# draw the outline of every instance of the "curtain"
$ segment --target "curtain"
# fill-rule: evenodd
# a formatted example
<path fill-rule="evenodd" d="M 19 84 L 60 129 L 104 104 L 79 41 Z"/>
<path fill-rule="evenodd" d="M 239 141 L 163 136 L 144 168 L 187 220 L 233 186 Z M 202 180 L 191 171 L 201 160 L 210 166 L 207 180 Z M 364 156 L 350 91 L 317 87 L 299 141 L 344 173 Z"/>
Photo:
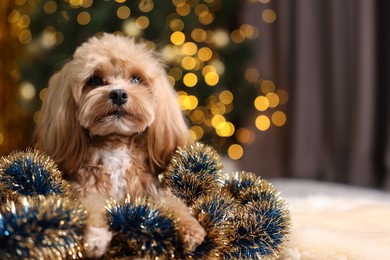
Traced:
<path fill-rule="evenodd" d="M 256 131 L 249 121 L 247 127 L 252 127 L 256 133 L 256 141 L 246 147 L 240 167 L 266 177 L 283 177 L 306 178 L 345 183 L 362 186 L 390 187 L 390 130 L 389 121 L 390 107 L 389 34 L 388 30 L 390 10 L 388 1 L 356 0 L 275 0 L 263 5 L 244 4 L 242 21 L 255 24 L 259 27 L 260 35 L 256 42 L 257 55 L 253 65 L 258 69 L 262 78 L 273 80 L 278 88 L 286 90 L 289 94 L 289 102 L 284 109 L 287 116 L 287 123 L 282 127 L 272 127 L 264 132 Z M 264 9 L 273 9 L 278 17 L 273 24 L 264 24 L 259 18 Z"/>

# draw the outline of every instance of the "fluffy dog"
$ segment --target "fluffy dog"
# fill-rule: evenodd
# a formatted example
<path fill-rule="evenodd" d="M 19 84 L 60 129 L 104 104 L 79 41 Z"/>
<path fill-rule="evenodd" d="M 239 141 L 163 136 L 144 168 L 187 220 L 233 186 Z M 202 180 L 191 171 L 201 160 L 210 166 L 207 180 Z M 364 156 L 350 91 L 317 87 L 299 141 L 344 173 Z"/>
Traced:
<path fill-rule="evenodd" d="M 168 81 L 164 67 L 153 51 L 149 50 L 144 44 L 123 36 L 108 34 L 104 34 L 99 37 L 93 37 L 79 47 L 75 52 L 73 58 L 51 77 L 46 97 L 43 103 L 35 133 L 36 147 L 48 154 L 55 160 L 71 184 L 74 195 L 85 207 L 89 214 L 86 235 L 86 249 L 88 257 L 101 257 L 106 251 L 112 236 L 104 217 L 104 209 L 107 199 L 112 198 L 121 202 L 129 193 L 131 197 L 147 196 L 173 210 L 178 214 L 183 237 L 189 249 L 193 249 L 203 241 L 205 234 L 204 230 L 182 202 L 167 191 L 159 190 L 157 176 L 170 160 L 171 155 L 178 146 L 186 145 L 189 141 L 188 130 L 180 110 L 176 103 L 174 92 Z"/>

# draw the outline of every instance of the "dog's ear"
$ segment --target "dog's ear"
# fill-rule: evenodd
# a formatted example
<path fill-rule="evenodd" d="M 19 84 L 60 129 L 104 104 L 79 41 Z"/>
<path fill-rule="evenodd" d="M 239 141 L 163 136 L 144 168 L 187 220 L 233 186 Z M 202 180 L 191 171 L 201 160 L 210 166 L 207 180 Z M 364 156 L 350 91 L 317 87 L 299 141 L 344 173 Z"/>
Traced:
<path fill-rule="evenodd" d="M 69 77 L 73 73 L 72 66 L 69 62 L 59 71 L 50 78 L 48 90 L 42 106 L 36 128 L 34 134 L 35 147 L 51 156 L 65 174 L 70 174 L 79 168 L 85 158 L 87 143 L 83 130 L 76 120 L 76 105 L 72 90 L 72 83 Z"/>
<path fill-rule="evenodd" d="M 156 84 L 157 94 L 157 108 L 154 122 L 150 125 L 148 132 L 148 149 L 150 161 L 153 171 L 153 173 L 165 167 L 169 161 L 173 152 L 180 146 L 187 145 L 190 141 L 188 129 L 176 99 L 176 94 L 169 82 L 165 72 L 162 68 L 159 74 L 161 74 L 155 80 L 154 84 Z"/>

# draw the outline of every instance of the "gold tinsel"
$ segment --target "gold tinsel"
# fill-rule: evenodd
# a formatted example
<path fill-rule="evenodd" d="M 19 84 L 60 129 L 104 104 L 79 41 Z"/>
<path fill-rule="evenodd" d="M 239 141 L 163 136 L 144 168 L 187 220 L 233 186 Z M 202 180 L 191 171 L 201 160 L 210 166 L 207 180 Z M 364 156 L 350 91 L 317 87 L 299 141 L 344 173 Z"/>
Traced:
<path fill-rule="evenodd" d="M 20 197 L 20 204 L 17 204 L 13 201 L 9 201 L 1 205 L 0 210 L 0 228 L 1 232 L 0 259 L 75 259 L 82 258 L 82 236 L 86 221 L 86 213 L 74 200 L 57 195 L 51 195 L 47 197 L 39 196 L 33 198 L 29 197 Z"/>
<path fill-rule="evenodd" d="M 227 258 L 240 259 L 262 259 L 269 260 L 274 259 L 281 255 L 289 238 L 291 226 L 291 220 L 289 211 L 287 205 L 282 196 L 272 184 L 250 172 L 238 172 L 232 175 L 226 175 L 226 182 L 223 191 L 231 195 L 234 199 L 235 206 L 234 219 L 232 222 L 232 227 L 234 231 L 230 246 L 224 253 Z"/>
<path fill-rule="evenodd" d="M 183 148 L 179 148 L 173 156 L 165 171 L 158 177 L 163 187 L 168 187 L 174 195 L 182 199 L 188 205 L 193 204 L 200 195 L 218 190 L 222 187 L 223 167 L 220 155 L 211 147 L 198 142 Z"/>
<path fill-rule="evenodd" d="M 107 213 L 106 214 L 110 228 L 114 235 L 108 252 L 109 258 L 122 259 L 131 259 L 135 258 L 150 259 L 182 259 L 185 255 L 185 249 L 178 225 L 179 217 L 163 205 L 159 205 L 143 197 L 138 197 L 133 199 L 128 195 L 124 202 L 118 202 L 111 200 L 106 207 Z"/>
<path fill-rule="evenodd" d="M 61 194 L 66 197 L 71 197 L 70 186 L 63 178 L 54 161 L 47 155 L 36 150 L 27 148 L 26 151 L 16 151 L 6 156 L 0 157 L 0 197 L 3 200 L 12 200 L 17 202 L 20 195 L 29 196 L 47 195 L 57 193 Z"/>
<path fill-rule="evenodd" d="M 221 259 L 223 255 L 223 252 L 227 250 L 235 231 L 232 224 L 234 213 L 232 209 L 233 203 L 233 198 L 228 194 L 224 192 L 216 192 L 218 193 L 206 194 L 197 199 L 197 201 L 190 207 L 191 211 L 205 230 L 207 234 L 203 243 L 196 248 L 195 252 L 193 252 L 191 257 L 194 259 Z"/>

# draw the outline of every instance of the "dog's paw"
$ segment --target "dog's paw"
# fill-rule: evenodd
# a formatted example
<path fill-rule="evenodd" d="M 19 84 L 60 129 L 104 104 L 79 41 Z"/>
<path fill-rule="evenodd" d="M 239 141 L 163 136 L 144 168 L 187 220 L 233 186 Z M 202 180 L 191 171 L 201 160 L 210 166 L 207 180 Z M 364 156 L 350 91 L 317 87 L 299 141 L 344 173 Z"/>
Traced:
<path fill-rule="evenodd" d="M 106 228 L 93 227 L 89 226 L 87 229 L 86 234 L 86 245 L 85 247 L 86 255 L 91 258 L 98 258 L 103 256 L 106 252 L 111 241 L 112 236 L 112 232 L 108 231 L 108 229 Z"/>
<path fill-rule="evenodd" d="M 188 222 L 181 221 L 180 226 L 181 231 L 182 229 L 182 233 L 184 241 L 184 245 L 186 249 L 186 250 L 191 251 L 190 252 L 195 250 L 204 240 L 206 233 L 203 227 L 194 219 L 194 221 L 186 221 Z"/>

